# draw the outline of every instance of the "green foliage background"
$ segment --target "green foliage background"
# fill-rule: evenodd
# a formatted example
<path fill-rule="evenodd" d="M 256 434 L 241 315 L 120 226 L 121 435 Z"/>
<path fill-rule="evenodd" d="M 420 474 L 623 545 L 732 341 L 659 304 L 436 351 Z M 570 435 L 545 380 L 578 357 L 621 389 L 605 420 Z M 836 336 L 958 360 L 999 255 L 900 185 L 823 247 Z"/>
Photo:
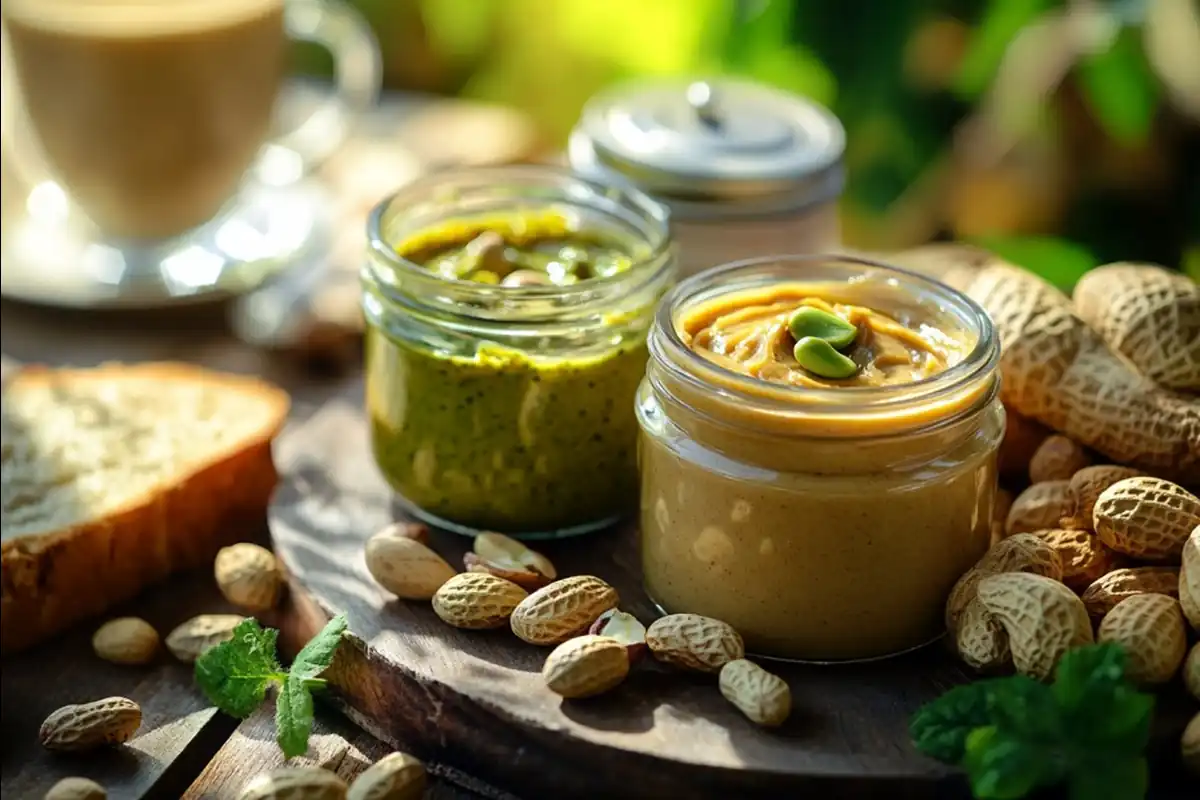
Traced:
<path fill-rule="evenodd" d="M 842 205 L 846 242 L 859 247 L 900 247 L 942 237 L 977 241 L 1067 287 L 1092 265 L 1115 260 L 1157 261 L 1200 276 L 1200 129 L 1168 101 L 1162 78 L 1150 65 L 1143 28 L 1153 0 L 1095 3 L 1112 35 L 1066 64 L 1062 77 L 1039 95 L 1033 76 L 1053 71 L 1069 37 L 1052 27 L 1076 4 L 1057 0 L 462 0 L 355 0 L 380 35 L 389 87 L 460 95 L 512 104 L 529 113 L 552 142 L 562 142 L 589 95 L 613 81 L 642 75 L 742 74 L 829 104 L 848 128 L 849 185 Z M 1186 36 L 1179 36 L 1167 60 L 1200 71 L 1200 44 L 1189 54 Z M 979 158 L 980 145 L 964 144 L 965 129 L 984 141 L 998 137 L 1008 142 L 1001 156 Z M 1003 100 L 999 114 L 986 112 L 995 96 Z M 1017 41 L 1025 42 L 1020 53 L 1008 58 Z"/>

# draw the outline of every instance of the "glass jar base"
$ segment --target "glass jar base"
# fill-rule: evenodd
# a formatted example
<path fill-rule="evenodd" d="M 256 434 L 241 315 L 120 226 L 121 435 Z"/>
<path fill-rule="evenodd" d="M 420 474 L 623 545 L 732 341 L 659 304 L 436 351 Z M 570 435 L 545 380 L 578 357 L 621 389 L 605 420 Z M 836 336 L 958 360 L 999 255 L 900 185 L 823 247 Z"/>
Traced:
<path fill-rule="evenodd" d="M 520 532 L 498 531 L 494 529 L 464 525 L 438 516 L 426 511 L 399 495 L 395 495 L 397 504 L 409 515 L 433 527 L 464 536 L 473 537 L 484 532 L 500 532 L 515 539 L 524 540 L 559 540 L 589 534 L 613 526 L 623 518 L 618 514 L 599 520 L 553 530 Z"/>
<path fill-rule="evenodd" d="M 816 666 L 833 666 L 867 664 L 899 658 L 927 648 L 941 640 L 945 635 L 944 631 L 925 641 L 913 646 L 896 651 L 872 656 L 832 659 L 788 657 L 756 652 L 748 649 L 746 653 L 747 657 L 751 659 L 781 663 Z M 653 608 L 663 615 L 681 612 L 672 612 L 667 610 L 656 600 L 648 594 Z"/>

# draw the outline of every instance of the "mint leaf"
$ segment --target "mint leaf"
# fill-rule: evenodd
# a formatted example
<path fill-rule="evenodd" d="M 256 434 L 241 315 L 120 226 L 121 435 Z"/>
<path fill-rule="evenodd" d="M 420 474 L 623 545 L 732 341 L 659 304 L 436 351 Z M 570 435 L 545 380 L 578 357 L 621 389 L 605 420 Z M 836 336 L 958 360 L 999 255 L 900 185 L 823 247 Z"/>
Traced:
<path fill-rule="evenodd" d="M 1114 688 L 1107 696 L 1097 699 L 1075 713 L 1069 720 L 1070 734 L 1076 741 L 1086 745 L 1087 750 L 1101 750 L 1116 754 L 1134 754 L 1142 752 L 1148 744 L 1155 701 L 1154 695 L 1142 693 L 1132 686 L 1122 685 Z"/>
<path fill-rule="evenodd" d="M 1028 676 L 1014 675 L 999 682 L 993 687 L 990 695 L 989 714 L 993 724 L 1005 734 L 1013 735 L 1032 742 L 1055 743 L 1061 738 L 1063 730 L 1061 715 L 1054 693 L 1050 687 Z"/>
<path fill-rule="evenodd" d="M 289 671 L 289 676 L 304 679 L 316 678 L 330 666 L 336 650 L 347 627 L 347 621 L 344 615 L 337 615 L 311 640 L 298 653 Z"/>
<path fill-rule="evenodd" d="M 1098 758 L 1080 766 L 1071 777 L 1069 784 L 1069 800 L 1143 800 L 1148 788 L 1148 771 L 1145 758 L 1138 756 L 1126 756 L 1114 758 Z"/>
<path fill-rule="evenodd" d="M 268 686 L 274 682 L 282 682 L 286 676 L 276 657 L 277 630 L 260 628 L 256 620 L 247 618 L 235 628 L 231 640 L 215 646 L 204 652 L 196 661 L 194 672 L 196 680 L 208 700 L 224 713 L 240 719 L 246 718 L 264 701 Z"/>
<path fill-rule="evenodd" d="M 920 709 L 910 723 L 910 731 L 918 750 L 942 760 L 960 764 L 966 772 L 974 795 L 979 800 L 1017 800 L 1042 787 L 1066 783 L 1072 800 L 1142 800 L 1147 787 L 1146 764 L 1142 754 L 1148 742 L 1155 697 L 1141 692 L 1124 677 L 1126 654 L 1118 645 L 1108 643 L 1071 649 L 1060 661 L 1053 687 L 1019 674 L 958 687 Z"/>
<path fill-rule="evenodd" d="M 1087 702 L 1091 697 L 1100 692 L 1107 692 L 1124 681 L 1126 655 L 1121 646 L 1112 643 L 1086 645 L 1075 648 L 1063 655 L 1056 670 L 1054 692 L 1059 704 L 1068 709 L 1075 708 Z"/>
<path fill-rule="evenodd" d="M 304 755 L 308 748 L 308 740 L 312 730 L 314 718 L 314 707 L 312 695 L 304 679 L 289 675 L 276 696 L 276 723 L 277 741 L 286 759 Z"/>
<path fill-rule="evenodd" d="M 965 750 L 967 737 L 974 730 L 990 723 L 989 694 L 997 680 L 986 680 L 955 687 L 919 709 L 910 721 L 910 735 L 916 748 L 921 752 L 942 761 L 955 764 L 961 761 Z"/>
<path fill-rule="evenodd" d="M 277 630 L 263 628 L 253 619 L 244 620 L 234 630 L 233 639 L 207 650 L 197 661 L 195 667 L 196 680 L 209 700 L 223 712 L 238 718 L 246 718 L 264 702 L 268 688 L 273 684 L 279 685 L 275 714 L 277 741 L 286 759 L 306 754 L 314 720 L 314 706 L 311 692 L 324 686 L 326 682 L 318 677 L 332 662 L 346 627 L 346 618 L 339 614 L 301 650 L 289 671 L 284 672 L 276 657 Z"/>
<path fill-rule="evenodd" d="M 1112 643 L 1083 646 L 1068 652 L 1060 662 L 1053 689 L 1063 713 L 1068 735 L 1087 749 L 1101 748 L 1123 754 L 1142 752 L 1148 742 L 1154 703 L 1153 695 L 1140 693 L 1124 677 L 1126 654 L 1120 646 Z"/>
<path fill-rule="evenodd" d="M 1036 744 L 1024 741 L 993 726 L 976 729 L 968 738 L 963 763 L 967 773 L 973 795 L 980 800 L 1016 800 L 1024 797 L 1036 788 L 1050 782 L 1050 754 Z"/>
<path fill-rule="evenodd" d="M 309 738 L 313 726 L 314 706 L 311 691 L 324 686 L 324 682 L 318 678 L 331 664 L 348 623 L 344 615 L 337 615 L 327 623 L 325 627 L 303 647 L 294 660 L 276 698 L 276 718 L 277 741 L 286 758 L 300 756 L 307 752 Z"/>

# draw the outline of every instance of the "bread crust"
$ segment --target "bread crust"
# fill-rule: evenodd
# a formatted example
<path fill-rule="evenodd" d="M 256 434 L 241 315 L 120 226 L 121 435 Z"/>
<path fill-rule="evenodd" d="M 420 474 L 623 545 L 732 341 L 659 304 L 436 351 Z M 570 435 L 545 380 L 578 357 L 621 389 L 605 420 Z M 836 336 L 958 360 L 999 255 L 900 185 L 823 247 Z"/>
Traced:
<path fill-rule="evenodd" d="M 0 551 L 0 653 L 10 654 L 42 641 L 81 620 L 97 615 L 177 571 L 209 565 L 220 547 L 244 539 L 248 528 L 264 525 L 265 511 L 278 478 L 271 451 L 272 442 L 285 423 L 290 405 L 288 394 L 275 386 L 253 378 L 220 373 L 181 363 L 155 362 L 137 365 L 105 364 L 92 369 L 54 370 L 42 367 L 25 367 L 6 385 L 6 394 L 48 382 L 110 382 L 133 378 L 204 384 L 213 388 L 256 396 L 270 408 L 269 424 L 234 445 L 100 518 L 48 533 L 17 537 L 3 542 Z"/>

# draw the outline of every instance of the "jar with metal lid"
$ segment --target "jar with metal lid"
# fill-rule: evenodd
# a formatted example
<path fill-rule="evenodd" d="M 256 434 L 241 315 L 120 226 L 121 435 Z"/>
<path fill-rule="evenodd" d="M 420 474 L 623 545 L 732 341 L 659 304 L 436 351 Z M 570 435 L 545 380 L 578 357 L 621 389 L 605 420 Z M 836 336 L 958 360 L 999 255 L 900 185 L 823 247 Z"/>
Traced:
<path fill-rule="evenodd" d="M 415 515 L 435 525 L 468 534 L 488 529 L 520 536 L 563 536 L 601 528 L 637 506 L 635 393 L 647 362 L 646 337 L 657 302 L 674 279 L 675 265 L 666 209 L 635 189 L 594 184 L 563 169 L 523 166 L 450 171 L 413 183 L 379 205 L 368 220 L 368 258 L 362 272 L 366 355 L 366 395 L 375 459 L 382 473 Z"/>
<path fill-rule="evenodd" d="M 743 258 L 784 253 L 814 253 L 834 251 L 840 244 L 837 202 L 844 186 L 843 153 L 846 141 L 843 127 L 831 112 L 810 100 L 752 82 L 729 78 L 693 82 L 666 80 L 642 82 L 616 87 L 589 100 L 568 142 L 568 161 L 577 172 L 594 180 L 630 182 L 670 207 L 673 234 L 681 249 L 681 275 Z"/>

